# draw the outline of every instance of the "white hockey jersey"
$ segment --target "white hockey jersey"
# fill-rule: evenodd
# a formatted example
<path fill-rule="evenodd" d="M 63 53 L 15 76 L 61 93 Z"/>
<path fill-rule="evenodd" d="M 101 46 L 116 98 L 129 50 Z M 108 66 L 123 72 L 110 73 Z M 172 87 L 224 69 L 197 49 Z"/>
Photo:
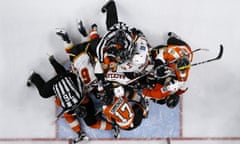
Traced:
<path fill-rule="evenodd" d="M 97 82 L 97 79 L 94 73 L 94 69 L 92 63 L 91 63 L 89 55 L 85 52 L 82 52 L 82 53 L 78 55 L 79 56 L 75 58 L 72 64 L 72 67 L 75 69 L 82 80 L 84 84 L 84 90 L 87 90 L 88 92 L 92 90 L 94 88 L 90 85 L 98 83 Z"/>
<path fill-rule="evenodd" d="M 150 61 L 149 54 L 149 46 L 145 37 L 141 36 L 142 37 L 138 37 L 134 45 L 135 47 L 133 48 L 134 50 L 132 58 L 128 60 L 122 64 L 118 65 L 117 72 L 141 72 L 146 68 Z"/>

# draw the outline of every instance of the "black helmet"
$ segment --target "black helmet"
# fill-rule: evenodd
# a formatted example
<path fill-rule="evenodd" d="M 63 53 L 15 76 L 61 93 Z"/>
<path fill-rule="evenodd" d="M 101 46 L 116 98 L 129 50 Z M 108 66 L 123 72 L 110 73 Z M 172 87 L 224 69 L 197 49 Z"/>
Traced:
<path fill-rule="evenodd" d="M 120 57 L 120 61 L 117 62 L 120 63 L 120 64 L 124 62 L 128 59 L 128 54 L 129 54 L 127 50 L 123 48 L 117 48 L 116 44 L 110 44 L 110 45 L 107 50 L 107 56 L 112 59 L 114 60 L 115 59 L 118 57 Z"/>
<path fill-rule="evenodd" d="M 112 44 L 108 47 L 107 52 L 107 56 L 112 59 L 115 59 L 118 55 L 119 57 L 119 49 L 116 48 L 114 44 Z"/>
<path fill-rule="evenodd" d="M 128 130 L 132 130 L 136 128 L 141 124 L 143 117 L 143 111 L 142 107 L 138 104 L 133 104 L 132 109 L 134 113 L 135 117 L 134 115 L 133 125 L 134 126 L 127 129 Z"/>
<path fill-rule="evenodd" d="M 172 108 L 176 107 L 179 102 L 180 97 L 178 95 L 174 94 L 173 94 L 169 96 L 168 95 L 166 102 L 167 107 Z"/>
<path fill-rule="evenodd" d="M 184 67 L 189 65 L 190 63 L 188 58 L 186 57 L 182 57 L 178 59 L 177 60 L 176 62 L 178 70 L 180 67 L 180 69 Z"/>
<path fill-rule="evenodd" d="M 116 32 L 116 33 L 113 39 L 112 38 L 112 43 L 115 44 L 120 45 L 124 48 L 126 37 L 126 35 L 124 31 L 123 30 L 119 30 L 117 31 Z"/>
<path fill-rule="evenodd" d="M 132 36 L 128 33 L 128 32 L 122 29 L 120 29 L 116 31 L 113 37 L 109 42 L 108 45 L 107 43 L 108 48 L 112 46 L 113 46 L 120 51 L 118 51 L 118 56 L 120 56 L 121 62 L 119 63 L 122 63 L 126 61 L 128 59 L 132 57 L 132 52 L 133 50 L 131 44 L 132 46 L 132 41 L 128 39 Z"/>

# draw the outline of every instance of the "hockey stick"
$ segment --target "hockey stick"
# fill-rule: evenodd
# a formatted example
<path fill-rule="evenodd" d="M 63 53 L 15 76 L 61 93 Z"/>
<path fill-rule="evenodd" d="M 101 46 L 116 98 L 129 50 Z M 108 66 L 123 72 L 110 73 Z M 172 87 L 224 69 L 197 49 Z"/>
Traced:
<path fill-rule="evenodd" d="M 220 50 L 218 56 L 214 58 L 199 62 L 195 63 L 185 66 L 180 67 L 179 70 L 183 70 L 183 69 L 198 65 L 210 62 L 221 59 L 221 58 L 223 54 L 223 46 L 221 43 L 220 48 Z"/>
<path fill-rule="evenodd" d="M 123 85 L 127 85 L 141 78 L 142 78 L 147 75 L 153 72 L 154 71 L 153 67 L 155 66 L 153 65 L 148 65 L 146 69 L 145 73 L 135 78 L 130 80 L 131 81 L 125 82 L 127 83 Z"/>
<path fill-rule="evenodd" d="M 127 85 L 145 76 L 151 73 L 152 71 L 153 73 L 153 69 L 147 72 L 142 75 L 140 75 L 140 76 L 133 79 L 127 82 L 125 85 Z M 203 50 L 208 51 L 208 49 L 199 48 L 194 50 L 190 53 L 192 54 L 198 51 Z M 166 63 L 166 65 L 167 65 L 167 64 Z M 183 67 L 183 69 L 184 69 L 184 68 Z"/>
<path fill-rule="evenodd" d="M 192 54 L 196 52 L 201 50 L 208 51 L 209 51 L 209 49 L 199 48 L 194 50 L 190 53 Z"/>
<path fill-rule="evenodd" d="M 125 85 L 128 85 L 133 82 L 151 73 L 153 71 L 148 71 L 150 72 L 147 72 L 142 75 L 140 75 L 140 76 L 133 79 L 127 82 Z"/>
<path fill-rule="evenodd" d="M 153 69 L 147 72 L 142 75 L 140 75 L 140 76 L 133 79 L 127 82 L 125 85 L 127 85 L 145 76 L 151 73 L 152 71 L 153 73 Z M 203 51 L 208 51 L 208 49 L 200 48 L 194 50 L 190 53 L 192 54 L 198 51 L 205 50 Z M 178 69 L 181 70 L 195 65 L 197 64 L 191 64 L 193 65 L 189 65 L 181 67 Z M 221 56 L 222 54 L 222 52 L 221 52 L 223 48 L 222 47 L 224 46 L 220 45 L 221 49 L 220 50 Z M 206 63 L 205 61 L 204 63 Z M 168 65 L 167 63 L 166 65 Z"/>

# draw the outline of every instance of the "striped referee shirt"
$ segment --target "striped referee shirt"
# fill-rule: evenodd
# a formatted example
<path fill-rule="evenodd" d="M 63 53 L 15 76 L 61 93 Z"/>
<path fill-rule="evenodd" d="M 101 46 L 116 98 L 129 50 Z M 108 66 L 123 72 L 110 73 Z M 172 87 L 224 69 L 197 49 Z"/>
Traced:
<path fill-rule="evenodd" d="M 53 89 L 56 94 L 59 98 L 61 102 L 62 107 L 66 109 L 70 109 L 74 106 L 80 103 L 82 98 L 82 86 L 81 82 L 80 82 L 77 77 L 78 82 L 80 85 L 80 87 L 76 86 L 76 85 L 71 78 L 72 77 L 67 76 L 63 77 L 59 80 L 57 82 L 53 87 Z"/>
<path fill-rule="evenodd" d="M 117 32 L 117 31 L 122 30 L 125 32 L 126 41 L 125 39 L 124 44 L 124 48 L 125 48 L 130 52 L 132 51 L 132 43 L 133 39 L 132 38 L 131 33 L 128 26 L 124 23 L 120 22 L 112 26 L 109 30 L 103 37 L 97 46 L 96 50 L 97 56 L 101 64 L 102 62 L 103 64 L 104 56 L 104 52 L 103 50 L 107 45 L 109 43 L 113 40 Z M 130 54 L 132 53 L 128 53 Z"/>

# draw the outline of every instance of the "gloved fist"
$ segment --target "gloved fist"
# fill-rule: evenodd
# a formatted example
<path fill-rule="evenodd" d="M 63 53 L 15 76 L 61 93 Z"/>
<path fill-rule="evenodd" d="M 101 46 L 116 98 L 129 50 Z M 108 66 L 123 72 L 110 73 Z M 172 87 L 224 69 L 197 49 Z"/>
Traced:
<path fill-rule="evenodd" d="M 80 106 L 77 107 L 74 111 L 74 113 L 78 116 L 82 118 L 85 118 L 87 114 L 87 111 L 85 107 L 80 105 Z"/>
<path fill-rule="evenodd" d="M 166 103 L 167 107 L 172 108 L 176 107 L 179 102 L 180 97 L 178 95 L 174 94 L 171 95 L 167 97 L 169 98 L 166 99 Z"/>
<path fill-rule="evenodd" d="M 112 104 L 114 95 L 113 92 L 113 90 L 111 82 L 107 81 L 104 81 L 102 82 L 100 87 L 102 87 L 97 94 L 97 97 L 101 99 L 100 100 L 104 103 L 102 104 L 108 105 Z"/>
<path fill-rule="evenodd" d="M 156 79 L 155 79 L 154 75 L 149 75 L 146 77 L 147 81 L 146 79 L 147 83 L 147 87 L 149 88 L 153 88 L 154 87 L 156 83 Z"/>
<path fill-rule="evenodd" d="M 185 82 L 179 81 L 174 78 L 170 77 L 165 80 L 165 84 L 164 84 L 168 91 L 172 91 L 170 92 L 174 93 L 178 91 L 185 86 Z"/>
<path fill-rule="evenodd" d="M 173 75 L 173 74 L 169 67 L 165 66 L 157 66 L 155 69 L 155 76 L 158 78 L 162 78 L 162 79 L 167 77 Z"/>

